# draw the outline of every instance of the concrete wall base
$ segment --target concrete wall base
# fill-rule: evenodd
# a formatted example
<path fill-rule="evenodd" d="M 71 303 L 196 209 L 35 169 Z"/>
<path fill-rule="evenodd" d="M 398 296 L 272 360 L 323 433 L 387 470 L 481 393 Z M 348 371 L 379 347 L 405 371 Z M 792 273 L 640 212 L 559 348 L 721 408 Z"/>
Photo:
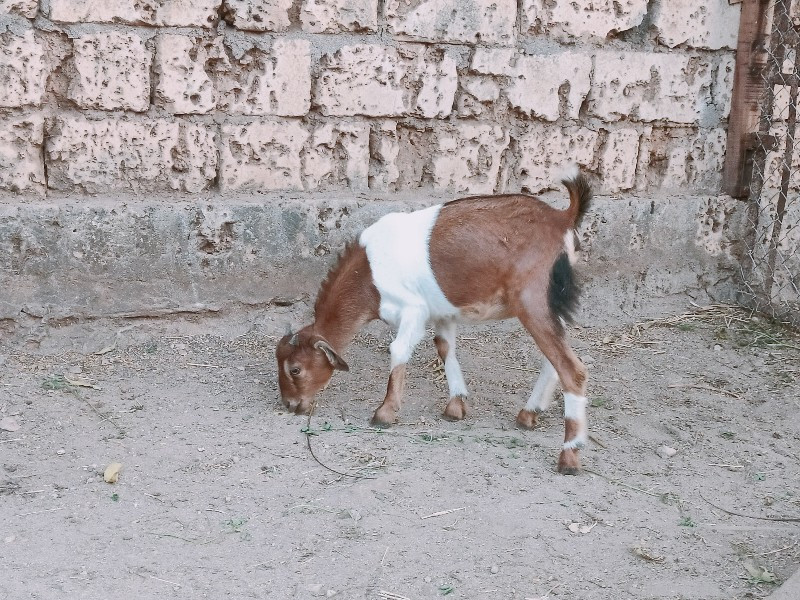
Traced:
<path fill-rule="evenodd" d="M 207 197 L 190 201 L 96 197 L 0 205 L 0 319 L 9 324 L 32 317 L 51 321 L 116 317 L 158 316 L 190 312 L 223 311 L 237 307 L 288 303 L 315 295 L 319 283 L 345 243 L 382 214 L 392 210 L 409 210 L 448 198 L 395 195 L 379 199 L 348 195 L 321 200 L 303 196 Z M 701 302 L 734 300 L 737 289 L 739 239 L 745 230 L 744 204 L 724 196 L 692 196 L 597 198 L 580 229 L 583 259 L 578 267 L 585 286 L 581 322 L 599 323 L 657 314 L 678 296 Z M 552 195 L 552 202 L 564 206 L 564 195 Z"/>

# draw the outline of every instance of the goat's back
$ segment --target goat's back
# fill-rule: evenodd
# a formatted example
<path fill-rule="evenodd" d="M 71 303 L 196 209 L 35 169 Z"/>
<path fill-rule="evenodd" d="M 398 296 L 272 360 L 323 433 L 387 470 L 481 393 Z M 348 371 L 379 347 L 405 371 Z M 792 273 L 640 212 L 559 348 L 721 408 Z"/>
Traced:
<path fill-rule="evenodd" d="M 483 312 L 487 306 L 507 306 L 522 289 L 532 285 L 541 287 L 545 294 L 553 265 L 560 254 L 570 250 L 564 244 L 572 244 L 571 224 L 565 212 L 557 210 L 535 197 L 523 195 L 496 196 L 465 198 L 448 203 L 443 206 L 433 227 L 429 243 L 430 261 L 436 279 L 448 300 L 462 310 L 466 307 L 481 307 L 478 313 Z"/>

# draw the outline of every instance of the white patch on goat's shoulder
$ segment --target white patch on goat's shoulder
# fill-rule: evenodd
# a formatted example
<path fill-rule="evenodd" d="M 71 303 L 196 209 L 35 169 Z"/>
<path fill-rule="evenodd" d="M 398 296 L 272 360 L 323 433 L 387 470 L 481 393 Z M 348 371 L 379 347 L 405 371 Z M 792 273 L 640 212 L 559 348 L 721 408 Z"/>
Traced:
<path fill-rule="evenodd" d="M 372 273 L 373 281 L 380 295 L 380 317 L 393 326 L 398 327 L 404 310 L 411 306 L 425 311 L 425 320 L 441 317 L 453 317 L 459 315 L 459 310 L 449 302 L 435 279 L 430 262 L 429 243 L 430 235 L 442 205 L 437 205 L 409 213 L 389 213 L 362 232 L 359 241 L 366 251 Z"/>
<path fill-rule="evenodd" d="M 575 242 L 575 231 L 572 229 L 568 229 L 565 234 L 564 239 L 564 247 L 567 254 L 568 258 L 570 264 L 575 264 L 577 261 L 577 256 Z"/>

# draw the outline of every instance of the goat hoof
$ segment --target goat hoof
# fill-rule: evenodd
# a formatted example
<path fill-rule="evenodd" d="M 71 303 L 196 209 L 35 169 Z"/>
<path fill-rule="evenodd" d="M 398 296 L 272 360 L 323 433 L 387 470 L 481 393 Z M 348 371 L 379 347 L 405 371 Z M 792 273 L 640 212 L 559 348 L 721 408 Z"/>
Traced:
<path fill-rule="evenodd" d="M 443 413 L 443 417 L 448 420 L 455 421 L 461 420 L 465 418 L 467 414 L 467 408 L 463 396 L 453 396 L 446 406 Z"/>
<path fill-rule="evenodd" d="M 389 427 L 396 422 L 396 415 L 393 411 L 385 410 L 382 412 L 380 408 L 372 416 L 370 423 L 373 427 L 384 429 Z"/>
<path fill-rule="evenodd" d="M 535 428 L 538 424 L 538 415 L 535 411 L 531 411 L 523 409 L 517 414 L 516 423 L 519 428 L 531 430 Z"/>
<path fill-rule="evenodd" d="M 559 457 L 557 469 L 560 474 L 565 475 L 576 475 L 580 473 L 581 469 L 578 451 L 575 449 L 563 449 Z"/>

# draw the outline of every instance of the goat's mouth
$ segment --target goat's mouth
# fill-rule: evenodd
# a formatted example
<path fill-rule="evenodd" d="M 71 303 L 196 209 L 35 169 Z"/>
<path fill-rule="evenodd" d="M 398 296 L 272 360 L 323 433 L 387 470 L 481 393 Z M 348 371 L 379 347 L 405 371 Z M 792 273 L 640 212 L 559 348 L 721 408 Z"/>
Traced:
<path fill-rule="evenodd" d="M 305 415 L 310 414 L 313 404 L 313 400 L 302 398 L 287 398 L 282 396 L 281 398 L 282 402 L 290 412 L 300 415 Z"/>

